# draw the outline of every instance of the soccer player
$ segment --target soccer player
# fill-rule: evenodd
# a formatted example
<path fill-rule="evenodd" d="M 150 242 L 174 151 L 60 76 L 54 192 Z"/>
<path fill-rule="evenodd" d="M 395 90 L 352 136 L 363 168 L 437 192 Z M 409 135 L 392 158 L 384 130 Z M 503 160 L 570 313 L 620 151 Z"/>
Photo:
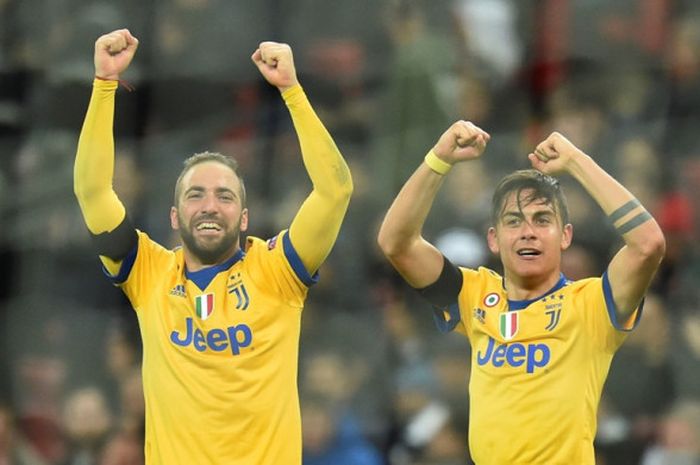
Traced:
<path fill-rule="evenodd" d="M 145 457 L 148 465 L 272 465 L 301 464 L 301 426 L 297 384 L 298 348 L 302 308 L 309 287 L 317 281 L 317 272 L 335 241 L 353 189 L 350 172 L 335 143 L 314 112 L 297 80 L 291 48 L 284 43 L 262 42 L 251 58 L 267 82 L 277 87 L 290 112 L 300 142 L 303 161 L 314 186 L 288 228 L 266 241 L 249 237 L 243 249 L 238 240 L 249 224 L 245 188 L 234 161 L 222 155 L 205 152 L 188 158 L 175 186 L 174 205 L 170 211 L 170 223 L 182 238 L 182 247 L 169 251 L 135 228 L 111 186 L 114 161 L 113 119 L 115 95 L 120 75 L 127 69 L 139 42 L 126 28 L 101 36 L 95 43 L 95 77 L 91 99 L 80 136 L 74 170 L 74 189 L 90 233 L 94 236 L 104 268 L 114 282 L 122 288 L 136 311 L 143 343 L 143 383 L 146 406 Z"/>
<path fill-rule="evenodd" d="M 405 184 L 386 215 L 377 238 L 382 251 L 404 279 L 434 305 L 436 322 L 442 331 L 456 330 L 466 336 L 471 344 L 470 412 L 469 447 L 476 464 L 594 464 L 593 440 L 596 432 L 596 413 L 601 391 L 614 353 L 641 317 L 643 297 L 665 253 L 665 240 L 657 223 L 634 196 L 596 164 L 594 160 L 560 134 L 553 133 L 528 156 L 533 169 L 517 171 L 503 178 L 495 189 L 487 241 L 490 251 L 500 255 L 504 276 L 483 267 L 469 269 L 456 267 L 420 234 L 441 182 L 454 164 L 481 157 L 491 136 L 470 122 L 458 121 L 445 132 Z M 555 174 L 571 174 L 599 204 L 624 240 L 624 245 L 615 255 L 602 276 L 571 282 L 560 272 L 561 254 L 571 243 L 573 231 L 568 221 L 567 204 Z"/>

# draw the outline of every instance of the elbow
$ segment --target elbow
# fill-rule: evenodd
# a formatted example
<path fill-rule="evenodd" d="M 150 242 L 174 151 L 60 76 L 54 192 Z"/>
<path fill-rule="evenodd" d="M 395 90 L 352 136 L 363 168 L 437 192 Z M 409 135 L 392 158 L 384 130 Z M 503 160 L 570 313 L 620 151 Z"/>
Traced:
<path fill-rule="evenodd" d="M 406 248 L 401 240 L 398 239 L 395 234 L 390 232 L 382 225 L 377 237 L 377 243 L 384 256 L 390 259 L 401 255 Z"/>
<path fill-rule="evenodd" d="M 386 256 L 390 255 L 393 248 L 392 244 L 384 230 L 383 226 L 379 232 L 377 238 L 377 244 L 382 253 Z"/>
<path fill-rule="evenodd" d="M 354 191 L 354 188 L 352 178 L 348 175 L 347 181 L 341 183 L 332 190 L 326 190 L 325 194 L 321 191 L 318 193 L 325 197 L 329 198 L 334 204 L 347 209 Z"/>
<path fill-rule="evenodd" d="M 85 204 L 88 200 L 94 198 L 98 195 L 99 191 L 98 189 L 83 185 L 78 183 L 74 183 L 74 189 L 73 187 L 74 194 L 78 201 L 81 206 Z"/>
<path fill-rule="evenodd" d="M 354 185 L 351 177 L 348 173 L 348 178 L 347 182 L 342 185 L 340 189 L 340 197 L 347 203 L 349 203 L 354 191 Z"/>
<path fill-rule="evenodd" d="M 666 253 L 666 241 L 662 231 L 659 228 L 656 233 L 647 235 L 644 240 L 640 245 L 639 249 L 641 254 L 647 262 L 656 264 L 656 265 L 660 264 Z"/>
<path fill-rule="evenodd" d="M 95 194 L 96 186 L 90 180 L 90 176 L 77 166 L 74 168 L 73 179 L 73 190 L 74 194 L 80 203 L 81 203 Z"/>
<path fill-rule="evenodd" d="M 84 187 L 79 185 L 78 183 L 74 183 L 73 190 L 75 196 L 80 204 L 83 204 L 84 200 L 89 197 L 89 192 Z"/>

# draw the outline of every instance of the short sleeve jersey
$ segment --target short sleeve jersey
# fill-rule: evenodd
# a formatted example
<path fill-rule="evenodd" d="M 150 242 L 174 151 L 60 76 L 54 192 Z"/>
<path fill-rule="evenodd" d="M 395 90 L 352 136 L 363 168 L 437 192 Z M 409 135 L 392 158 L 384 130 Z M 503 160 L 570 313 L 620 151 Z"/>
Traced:
<path fill-rule="evenodd" d="M 617 324 L 614 303 L 607 276 L 570 282 L 562 276 L 557 284 L 541 297 L 526 301 L 508 301 L 501 275 L 483 267 L 476 270 L 462 268 L 463 284 L 457 302 L 444 311 L 435 311 L 436 322 L 442 330 L 455 330 L 467 336 L 472 350 L 471 372 L 469 389 L 470 399 L 469 445 L 472 457 L 478 465 L 503 464 L 594 465 L 593 441 L 596 430 L 596 414 L 601 393 L 613 355 L 641 315 L 641 308 L 623 325 Z"/>
<path fill-rule="evenodd" d="M 302 307 L 309 287 L 317 278 L 308 274 L 293 247 L 286 231 L 267 241 L 249 238 L 245 252 L 241 251 L 225 263 L 193 273 L 186 271 L 182 249 L 167 250 L 139 231 L 138 246 L 123 262 L 119 274 L 113 278 L 126 294 L 137 314 L 143 343 L 143 379 L 146 409 L 145 462 L 150 465 L 251 465 L 301 464 L 301 426 L 297 387 L 298 348 Z"/>

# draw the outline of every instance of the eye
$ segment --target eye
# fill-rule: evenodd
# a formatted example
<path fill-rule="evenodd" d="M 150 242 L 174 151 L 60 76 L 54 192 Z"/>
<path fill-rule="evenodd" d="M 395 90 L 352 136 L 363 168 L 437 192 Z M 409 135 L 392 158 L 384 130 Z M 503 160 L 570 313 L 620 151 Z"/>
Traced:
<path fill-rule="evenodd" d="M 551 218 L 548 216 L 541 216 L 536 220 L 537 224 L 546 225 L 551 224 Z"/>
<path fill-rule="evenodd" d="M 202 198 L 203 194 L 201 192 L 197 191 L 191 191 L 186 195 L 186 199 L 197 199 Z"/>
<path fill-rule="evenodd" d="M 505 219 L 504 220 L 504 224 L 511 227 L 518 226 L 520 223 L 520 218 L 514 217 L 509 217 Z"/>
<path fill-rule="evenodd" d="M 234 201 L 234 196 L 231 194 L 221 194 L 223 195 L 219 195 L 219 199 L 224 202 L 230 202 Z"/>

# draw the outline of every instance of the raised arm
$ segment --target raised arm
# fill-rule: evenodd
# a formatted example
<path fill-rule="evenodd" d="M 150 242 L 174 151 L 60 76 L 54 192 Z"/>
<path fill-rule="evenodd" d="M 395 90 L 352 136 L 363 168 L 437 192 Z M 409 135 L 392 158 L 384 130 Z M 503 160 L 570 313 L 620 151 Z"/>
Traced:
<path fill-rule="evenodd" d="M 74 169 L 74 190 L 86 224 L 90 232 L 96 236 L 112 233 L 124 222 L 126 211 L 112 187 L 114 164 L 114 150 L 113 125 L 115 93 L 120 75 L 128 66 L 138 46 L 138 40 L 125 29 L 121 29 L 102 36 L 95 42 L 95 77 L 91 99 L 80 135 Z M 111 254 L 107 252 L 100 257 L 110 272 L 117 272 L 121 257 L 110 258 Z"/>
<path fill-rule="evenodd" d="M 271 42 L 263 42 L 253 54 L 252 59 L 266 80 L 279 89 L 290 112 L 300 144 L 304 164 L 313 186 L 313 190 L 304 202 L 292 222 L 289 231 L 289 237 L 307 270 L 312 274 L 318 269 L 329 253 L 336 239 L 350 200 L 353 188 L 351 175 L 347 165 L 332 138 L 314 111 L 297 80 L 291 48 L 286 44 Z"/>
<path fill-rule="evenodd" d="M 665 253 L 665 240 L 659 225 L 634 196 L 596 163 L 593 159 L 580 150 L 561 134 L 555 132 L 537 146 L 535 152 L 530 154 L 529 158 L 534 168 L 548 174 L 568 173 L 580 183 L 604 211 L 622 236 L 625 244 L 617 253 L 608 265 L 607 273 L 616 307 L 618 322 L 622 324 L 627 321 L 632 313 L 639 305 Z"/>
<path fill-rule="evenodd" d="M 422 237 L 423 226 L 445 175 L 455 163 L 476 158 L 482 154 L 490 137 L 487 133 L 470 122 L 458 121 L 445 132 L 414 173 L 404 185 L 386 214 L 378 235 L 379 246 L 387 258 L 407 282 L 414 288 L 423 288 L 434 283 L 440 275 L 443 267 L 443 258 L 441 253 L 431 244 Z"/>

